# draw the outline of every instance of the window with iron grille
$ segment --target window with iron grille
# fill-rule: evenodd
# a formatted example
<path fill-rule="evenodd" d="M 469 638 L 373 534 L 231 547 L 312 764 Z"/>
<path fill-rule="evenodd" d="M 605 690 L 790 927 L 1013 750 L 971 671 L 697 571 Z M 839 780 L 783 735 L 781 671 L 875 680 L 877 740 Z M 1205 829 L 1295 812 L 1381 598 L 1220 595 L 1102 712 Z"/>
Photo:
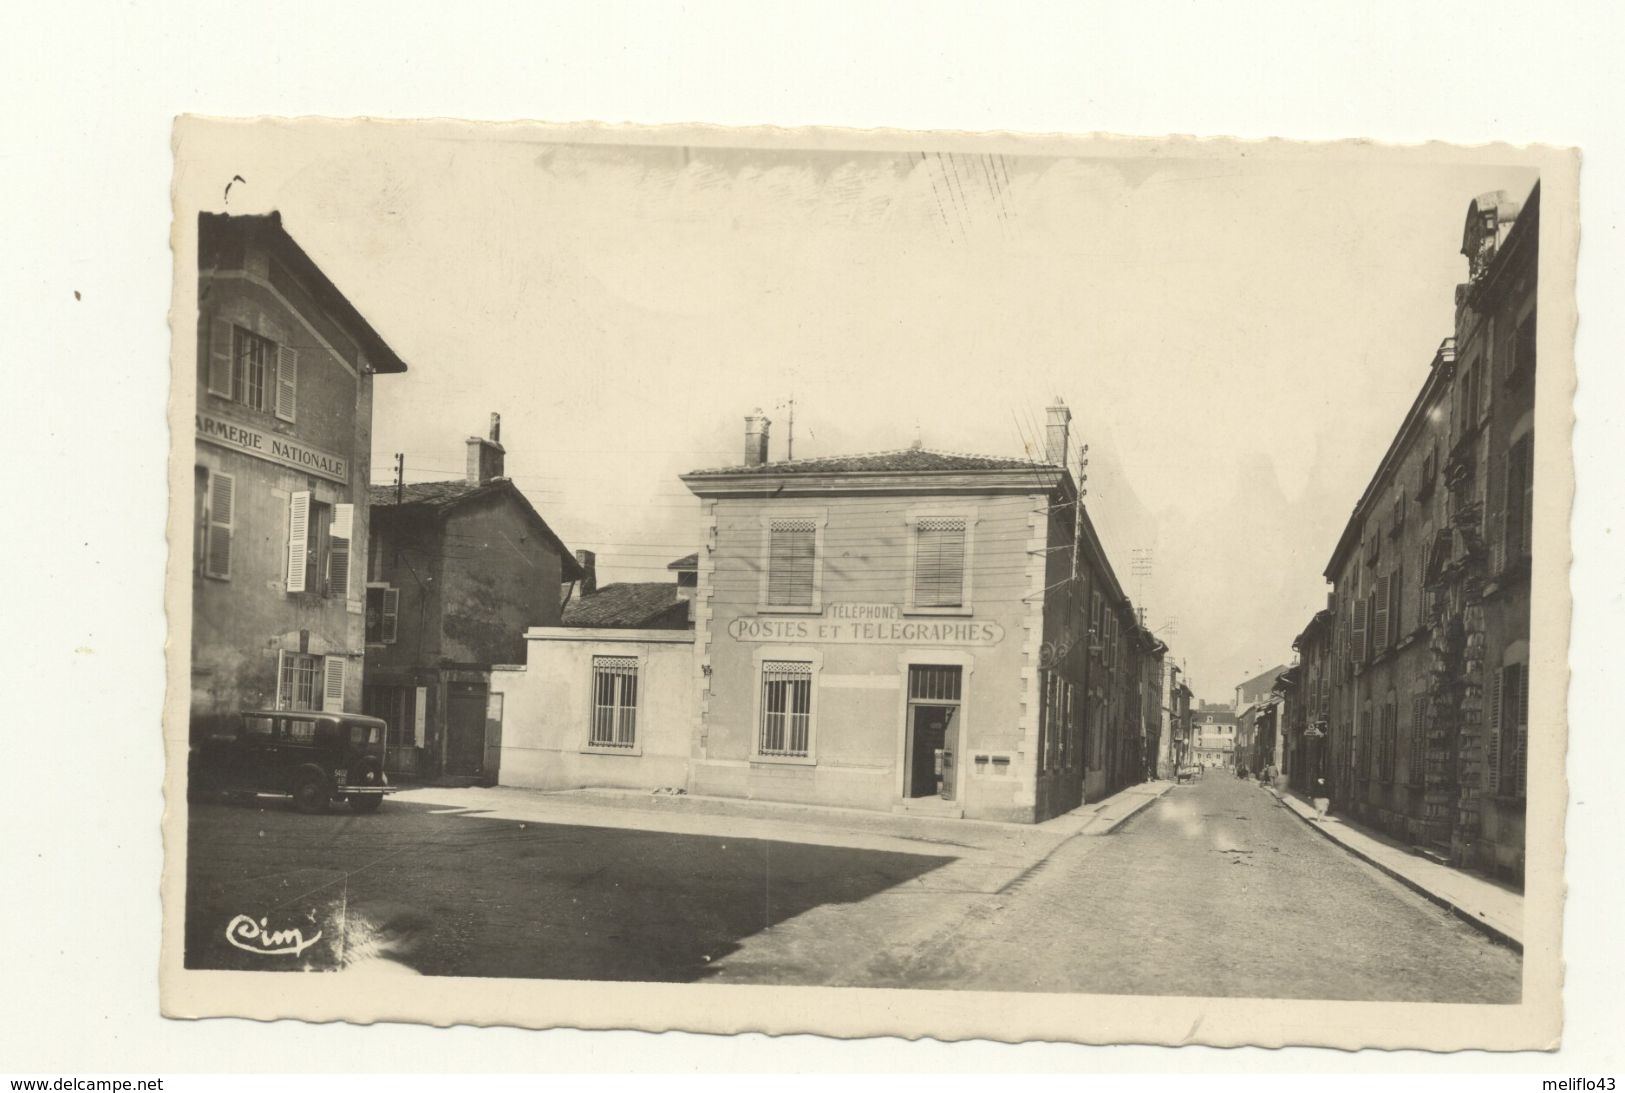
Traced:
<path fill-rule="evenodd" d="M 812 664 L 808 662 L 786 661 L 763 661 L 762 668 L 761 720 L 759 728 L 758 753 L 766 757 L 789 758 L 805 758 L 810 756 Z"/>
<path fill-rule="evenodd" d="M 278 709 L 321 709 L 321 691 L 322 658 L 314 655 L 283 653 L 281 659 L 278 699 Z"/>
<path fill-rule="evenodd" d="M 915 565 L 913 606 L 922 608 L 963 606 L 966 545 L 966 521 L 962 518 L 933 518 L 921 518 L 915 525 Z"/>
<path fill-rule="evenodd" d="M 594 656 L 592 661 L 593 681 L 593 707 L 589 745 L 596 748 L 631 749 L 637 746 L 638 662 L 636 657 Z"/>
<path fill-rule="evenodd" d="M 768 606 L 811 607 L 815 601 L 816 538 L 818 532 L 814 519 L 776 519 L 771 521 L 767 589 Z"/>

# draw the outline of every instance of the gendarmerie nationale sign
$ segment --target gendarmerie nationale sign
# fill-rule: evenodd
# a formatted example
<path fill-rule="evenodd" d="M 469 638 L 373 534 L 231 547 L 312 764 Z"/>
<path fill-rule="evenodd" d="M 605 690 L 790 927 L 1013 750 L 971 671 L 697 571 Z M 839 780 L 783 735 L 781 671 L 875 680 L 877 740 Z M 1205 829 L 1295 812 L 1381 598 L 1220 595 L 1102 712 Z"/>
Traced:
<path fill-rule="evenodd" d="M 338 482 L 347 484 L 349 476 L 348 461 L 343 457 L 294 441 L 288 438 L 198 412 L 196 416 L 197 439 Z"/>
<path fill-rule="evenodd" d="M 729 623 L 728 632 L 735 640 L 753 642 L 807 642 L 863 644 L 991 646 L 1000 643 L 1005 637 L 1004 627 L 996 622 L 957 618 L 909 618 L 894 604 L 832 604 L 819 618 L 798 618 L 753 616 L 736 618 Z"/>

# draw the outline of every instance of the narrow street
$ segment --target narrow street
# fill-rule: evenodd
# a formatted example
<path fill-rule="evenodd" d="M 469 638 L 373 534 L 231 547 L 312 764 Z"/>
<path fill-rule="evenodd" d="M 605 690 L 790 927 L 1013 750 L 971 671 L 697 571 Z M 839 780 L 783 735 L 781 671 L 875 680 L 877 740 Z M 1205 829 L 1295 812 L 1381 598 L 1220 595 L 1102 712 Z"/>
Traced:
<path fill-rule="evenodd" d="M 1002 990 L 1452 1002 L 1511 1003 L 1520 997 L 1521 959 L 1515 952 L 1492 942 L 1430 902 L 1326 841 L 1256 784 L 1213 770 L 1202 782 L 1177 788 L 1108 839 L 1074 839 L 953 935 L 940 937 L 904 964 L 863 980 L 874 985 L 944 986 Z"/>
<path fill-rule="evenodd" d="M 816 813 L 785 819 L 666 810 L 654 802 L 497 790 L 422 790 L 403 795 L 375 816 L 304 816 L 271 799 L 251 807 L 201 806 L 194 811 L 187 921 L 193 966 L 264 970 L 407 969 L 427 974 L 1183 995 L 1508 1002 L 1518 998 L 1521 959 L 1319 836 L 1257 785 L 1214 771 L 1196 785 L 1176 787 L 1110 836 L 1068 836 L 1053 828 L 956 822 L 904 823 L 883 814 Z M 226 924 L 241 914 L 321 939 L 299 954 L 269 955 L 227 940 Z"/>

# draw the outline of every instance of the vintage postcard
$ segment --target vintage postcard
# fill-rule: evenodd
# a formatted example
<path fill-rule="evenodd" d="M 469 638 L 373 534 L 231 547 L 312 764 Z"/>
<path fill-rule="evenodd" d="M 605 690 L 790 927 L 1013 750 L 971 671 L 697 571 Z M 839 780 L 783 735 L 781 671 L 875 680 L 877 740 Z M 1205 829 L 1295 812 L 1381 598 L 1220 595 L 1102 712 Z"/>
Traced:
<path fill-rule="evenodd" d="M 488 123 L 184 118 L 176 123 L 163 1010 L 169 1015 L 1113 1043 L 1530 1049 L 1560 1041 L 1577 152 L 1546 148 Z"/>

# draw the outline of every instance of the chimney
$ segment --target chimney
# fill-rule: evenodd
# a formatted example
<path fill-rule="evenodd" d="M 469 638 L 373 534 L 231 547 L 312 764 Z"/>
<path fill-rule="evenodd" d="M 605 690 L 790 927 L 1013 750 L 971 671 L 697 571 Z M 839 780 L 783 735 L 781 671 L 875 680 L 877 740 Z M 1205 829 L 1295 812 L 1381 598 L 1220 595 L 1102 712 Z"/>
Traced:
<path fill-rule="evenodd" d="M 469 484 L 479 486 L 504 476 L 504 460 L 505 450 L 500 441 L 500 415 L 491 413 L 489 438 L 470 436 L 467 441 L 466 477 Z"/>
<path fill-rule="evenodd" d="M 1070 411 L 1058 395 L 1052 405 L 1046 408 L 1047 420 L 1045 443 L 1045 463 L 1064 467 L 1067 463 Z"/>
<path fill-rule="evenodd" d="M 597 591 L 596 574 L 596 556 L 594 552 L 586 549 L 578 549 L 573 553 L 578 564 L 583 571 L 583 576 L 580 581 L 580 594 L 584 596 L 592 594 Z"/>
<path fill-rule="evenodd" d="M 768 462 L 769 431 L 771 422 L 758 407 L 754 412 L 745 418 L 746 427 L 744 465 L 749 466 L 758 466 Z"/>

